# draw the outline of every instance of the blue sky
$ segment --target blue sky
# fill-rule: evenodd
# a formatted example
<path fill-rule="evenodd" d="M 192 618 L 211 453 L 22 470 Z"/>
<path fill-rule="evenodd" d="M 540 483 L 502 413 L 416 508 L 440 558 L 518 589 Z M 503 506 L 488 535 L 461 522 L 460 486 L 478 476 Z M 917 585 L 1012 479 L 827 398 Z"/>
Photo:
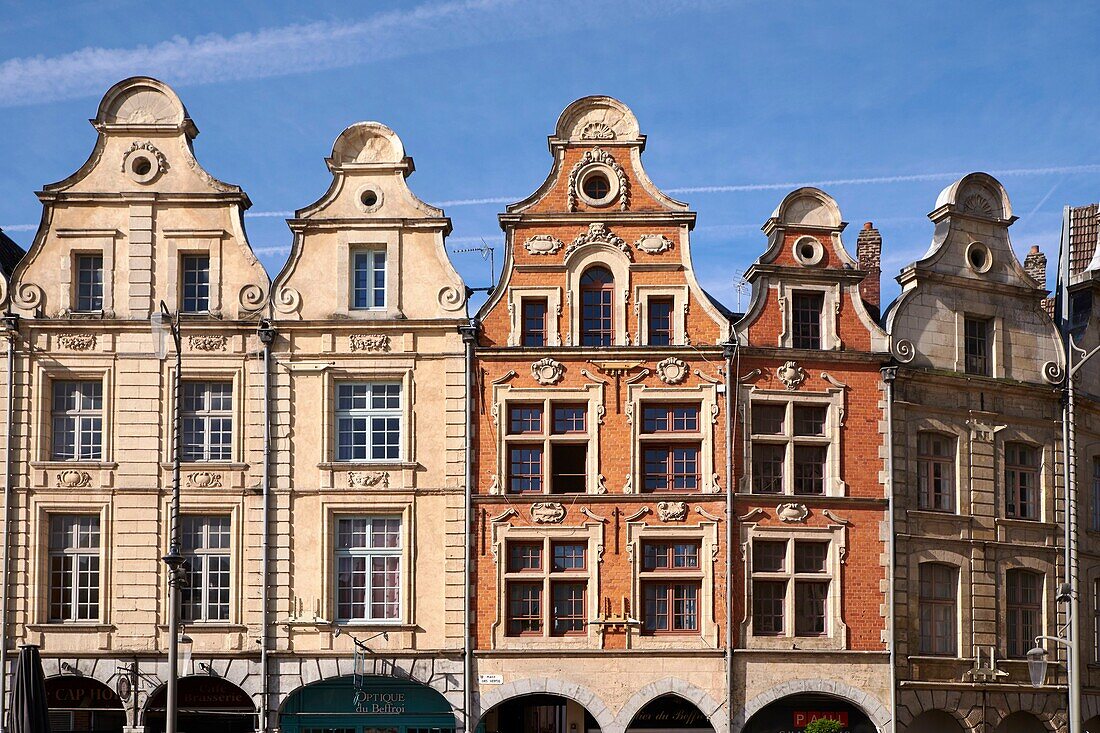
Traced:
<path fill-rule="evenodd" d="M 149 74 L 174 85 L 202 133 L 195 142 L 198 158 L 213 175 L 244 187 L 254 204 L 247 222 L 250 241 L 274 277 L 285 259 L 291 239 L 284 213 L 314 202 L 330 181 L 323 160 L 341 129 L 363 118 L 382 121 L 397 131 L 418 166 L 409 183 L 422 199 L 444 207 L 454 223 L 451 248 L 502 243 L 496 216 L 506 201 L 521 199 L 541 184 L 551 162 L 545 144 L 560 111 L 577 96 L 609 93 L 632 107 L 649 142 L 643 160 L 653 181 L 699 212 L 692 248 L 703 285 L 736 309 L 735 281 L 765 246 L 760 227 L 784 193 L 801 183 L 819 183 L 837 199 L 850 226 L 844 240 L 852 252 L 861 222 L 874 221 L 884 235 L 884 295 L 896 294 L 893 275 L 925 250 L 933 232 L 926 215 L 953 174 L 979 169 L 1000 174 L 1020 219 L 1010 230 L 1018 254 L 1039 243 L 1054 260 L 1063 206 L 1100 200 L 1100 5 L 1086 2 L 690 2 L 685 0 L 530 3 L 501 0 L 458 2 L 193 2 L 176 4 L 123 1 L 19 4 L 0 0 L 0 227 L 26 247 L 41 213 L 33 192 L 72 173 L 87 157 L 96 136 L 88 123 L 104 90 L 126 75 Z M 470 286 L 485 286 L 489 268 L 475 253 L 452 256 Z"/>

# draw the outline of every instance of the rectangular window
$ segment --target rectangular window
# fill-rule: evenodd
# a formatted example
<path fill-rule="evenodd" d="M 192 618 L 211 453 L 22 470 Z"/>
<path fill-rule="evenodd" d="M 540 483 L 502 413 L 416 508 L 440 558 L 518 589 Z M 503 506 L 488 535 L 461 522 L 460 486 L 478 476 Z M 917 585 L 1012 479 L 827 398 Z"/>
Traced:
<path fill-rule="evenodd" d="M 990 376 L 990 338 L 991 323 L 988 319 L 966 316 L 964 320 L 964 365 L 966 374 Z"/>
<path fill-rule="evenodd" d="M 527 434 L 542 434 L 542 407 L 538 405 L 516 405 L 509 408 L 509 433 L 514 435 Z"/>
<path fill-rule="evenodd" d="M 402 404 L 400 383 L 345 383 L 337 385 L 336 424 L 337 446 L 336 455 L 337 461 L 388 461 L 399 460 L 401 453 Z"/>
<path fill-rule="evenodd" d="M 951 566 L 935 563 L 925 563 L 920 565 L 919 583 L 919 600 L 920 652 L 924 654 L 955 656 L 957 652 L 957 570 Z"/>
<path fill-rule="evenodd" d="M 548 305 L 546 299 L 524 298 L 522 302 L 522 346 L 541 347 L 547 345 L 547 315 Z"/>
<path fill-rule="evenodd" d="M 507 417 L 503 449 L 507 458 L 507 475 L 505 485 L 508 492 L 586 493 L 588 486 L 588 449 L 590 440 L 589 407 L 587 403 L 554 403 L 546 401 L 539 403 L 507 403 L 502 410 Z"/>
<path fill-rule="evenodd" d="M 210 259 L 208 255 L 184 255 L 182 259 L 182 311 L 186 313 L 204 313 L 209 311 L 210 269 Z"/>
<path fill-rule="evenodd" d="M 1038 451 L 1035 447 L 1018 443 L 1005 443 L 1005 475 L 1006 516 L 1021 519 L 1038 520 L 1040 515 L 1039 459 Z"/>
<path fill-rule="evenodd" d="M 393 517 L 347 517 L 338 519 L 336 530 L 336 595 L 337 617 L 339 621 L 397 621 L 400 617 L 401 550 L 401 519 Z"/>
<path fill-rule="evenodd" d="M 699 448 L 694 445 L 668 445 L 654 446 L 648 443 L 643 456 L 643 492 L 666 491 L 697 491 L 700 483 L 699 462 Z"/>
<path fill-rule="evenodd" d="M 1091 495 L 1092 499 L 1090 528 L 1094 531 L 1100 531 L 1100 456 L 1093 457 L 1093 470 Z"/>
<path fill-rule="evenodd" d="M 512 446 L 509 451 L 509 491 L 513 493 L 542 492 L 543 488 L 542 481 L 542 471 L 543 455 L 541 446 Z"/>
<path fill-rule="evenodd" d="M 829 409 L 827 405 L 796 403 L 785 404 L 754 402 L 751 406 L 751 486 L 753 493 L 776 494 L 825 495 L 829 476 L 829 449 L 833 440 L 829 432 Z"/>
<path fill-rule="evenodd" d="M 230 518 L 222 516 L 183 516 L 181 520 L 182 550 L 187 562 L 187 584 L 181 588 L 181 619 L 188 622 L 215 621 L 227 621 L 229 617 L 230 589 Z"/>
<path fill-rule="evenodd" d="M 76 285 L 75 310 L 81 312 L 98 312 L 103 310 L 103 304 L 104 284 L 103 279 L 103 255 L 76 255 L 76 268 L 77 272 Z"/>
<path fill-rule="evenodd" d="M 101 381 L 54 381 L 52 395 L 52 438 L 51 459 L 56 461 L 67 460 L 97 461 L 102 459 L 103 433 L 103 386 Z"/>
<path fill-rule="evenodd" d="M 182 460 L 187 461 L 229 461 L 232 457 L 232 382 L 184 382 L 182 411 L 183 441 Z"/>
<path fill-rule="evenodd" d="M 699 631 L 698 605 L 699 583 L 647 581 L 643 583 L 643 630 L 649 634 L 668 633 L 690 633 Z"/>
<path fill-rule="evenodd" d="M 588 581 L 587 562 L 587 543 L 570 541 L 510 541 L 506 543 L 508 557 L 507 574 L 505 578 L 507 623 L 506 632 L 508 636 L 583 635 L 588 633 L 587 590 Z M 549 568 L 543 561 L 543 557 L 549 557 Z"/>
<path fill-rule="evenodd" d="M 831 587 L 830 542 L 821 540 L 756 539 L 752 543 L 751 565 L 753 601 L 753 634 L 757 636 L 793 636 L 798 637 L 827 636 L 829 632 L 829 602 Z"/>
<path fill-rule="evenodd" d="M 1043 575 L 1039 573 L 1025 570 L 1011 570 L 1006 573 L 1006 608 L 1007 656 L 1011 658 L 1024 658 L 1029 650 L 1034 647 L 1034 638 L 1041 635 L 1042 597 Z"/>
<path fill-rule="evenodd" d="M 672 325 L 673 299 L 668 297 L 652 297 L 647 299 L 647 344 L 651 346 L 667 346 L 672 343 L 673 333 Z"/>
<path fill-rule="evenodd" d="M 96 621 L 99 617 L 100 575 L 100 518 L 95 515 L 54 515 L 49 518 L 49 620 L 63 622 Z"/>
<path fill-rule="evenodd" d="M 671 541 L 667 542 L 643 542 L 643 571 L 697 571 L 700 567 L 699 561 L 700 545 L 699 541 Z"/>
<path fill-rule="evenodd" d="M 587 488 L 587 443 L 551 443 L 551 493 L 585 493 Z"/>
<path fill-rule="evenodd" d="M 922 509 L 950 512 L 955 511 L 955 464 L 956 442 L 954 437 L 937 433 L 921 432 L 918 436 L 917 465 L 917 473 L 919 492 L 919 504 Z"/>
<path fill-rule="evenodd" d="M 643 407 L 643 433 L 694 432 L 699 431 L 699 405 L 666 405 L 647 405 Z"/>
<path fill-rule="evenodd" d="M 812 349 L 816 350 L 821 348 L 821 323 L 824 297 L 822 293 L 795 292 L 792 297 L 792 347 L 799 349 Z"/>
<path fill-rule="evenodd" d="M 558 434 L 581 433 L 586 432 L 586 419 L 587 405 L 573 405 L 559 406 L 555 405 L 553 409 L 554 418 L 553 433 Z"/>
<path fill-rule="evenodd" d="M 381 309 L 386 307 L 386 250 L 381 250 L 356 251 L 353 256 L 353 307 L 357 309 Z"/>

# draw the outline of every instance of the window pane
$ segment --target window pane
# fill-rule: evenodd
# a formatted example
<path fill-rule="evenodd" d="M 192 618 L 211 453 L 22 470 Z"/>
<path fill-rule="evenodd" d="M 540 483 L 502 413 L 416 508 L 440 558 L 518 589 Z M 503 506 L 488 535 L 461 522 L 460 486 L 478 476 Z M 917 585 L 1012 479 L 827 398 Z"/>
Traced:
<path fill-rule="evenodd" d="M 757 540 L 753 542 L 752 568 L 753 572 L 784 572 L 786 564 L 787 541 L 763 540 Z"/>
<path fill-rule="evenodd" d="M 355 253 L 353 259 L 353 308 L 385 308 L 386 257 L 384 251 L 366 251 Z"/>
<path fill-rule="evenodd" d="M 103 307 L 103 259 L 101 255 L 80 255 L 76 258 L 77 272 L 75 307 L 76 311 L 101 311 Z"/>
<path fill-rule="evenodd" d="M 561 443 L 551 443 L 551 492 L 556 493 L 584 493 L 587 488 L 587 444 Z"/>
<path fill-rule="evenodd" d="M 583 405 L 574 405 L 570 406 L 554 406 L 554 433 L 558 434 L 578 432 L 583 433 L 586 429 L 586 417 L 587 407 Z"/>
<path fill-rule="evenodd" d="M 529 492 L 541 492 L 543 488 L 542 481 L 542 446 L 523 446 L 521 447 L 512 447 L 509 452 L 510 458 L 509 491 L 516 493 Z"/>
<path fill-rule="evenodd" d="M 810 406 L 794 405 L 794 434 L 798 436 L 825 436 L 825 428 L 827 409 L 823 406 Z"/>
<path fill-rule="evenodd" d="M 796 541 L 794 549 L 794 564 L 796 573 L 822 573 L 826 571 L 827 552 L 829 546 L 827 542 L 804 541 Z"/>
<path fill-rule="evenodd" d="M 754 493 L 783 493 L 783 477 L 786 446 L 780 445 L 754 442 L 752 446 L 752 487 Z"/>
<path fill-rule="evenodd" d="M 823 293 L 794 293 L 792 300 L 792 348 L 807 349 L 821 349 L 821 317 L 823 305 Z"/>
<path fill-rule="evenodd" d="M 612 346 L 614 333 L 613 310 L 614 284 L 612 275 L 607 269 L 600 267 L 592 267 L 587 270 L 581 279 L 581 343 L 585 346 Z"/>
<path fill-rule="evenodd" d="M 989 331 L 990 323 L 988 319 L 969 317 L 965 317 L 964 324 L 965 372 L 970 374 L 989 376 Z"/>
<path fill-rule="evenodd" d="M 673 299 L 652 297 L 648 299 L 647 304 L 648 345 L 657 346 L 666 346 L 672 343 L 672 321 Z"/>
<path fill-rule="evenodd" d="M 942 511 L 954 511 L 956 490 L 954 477 L 955 441 L 953 437 L 936 433 L 922 432 L 918 436 L 917 474 L 920 504 L 921 508 Z"/>
<path fill-rule="evenodd" d="M 553 551 L 553 571 L 585 570 L 585 545 L 580 543 L 554 543 L 552 547 Z"/>
<path fill-rule="evenodd" d="M 824 480 L 827 451 L 826 446 L 811 446 L 795 445 L 794 450 L 794 494 L 824 494 Z"/>
<path fill-rule="evenodd" d="M 795 585 L 795 636 L 819 636 L 826 634 L 826 604 L 829 586 L 828 582 L 816 582 L 797 581 Z"/>
<path fill-rule="evenodd" d="M 209 307 L 210 260 L 208 255 L 187 255 L 182 258 L 182 311 L 192 313 L 207 312 Z"/>
<path fill-rule="evenodd" d="M 509 434 L 542 433 L 542 408 L 538 406 L 527 406 L 522 405 L 509 407 Z"/>
<path fill-rule="evenodd" d="M 784 426 L 786 414 L 786 406 L 760 403 L 753 403 L 751 407 L 752 427 L 752 433 L 759 435 L 782 435 L 784 431 Z"/>
<path fill-rule="evenodd" d="M 585 606 L 586 584 L 579 582 L 554 582 L 552 586 L 553 601 L 552 614 L 552 632 L 556 635 L 584 633 L 586 631 L 587 617 Z"/>
<path fill-rule="evenodd" d="M 781 635 L 784 630 L 784 609 L 786 593 L 786 581 L 767 581 L 755 580 L 753 584 L 753 635 Z"/>
<path fill-rule="evenodd" d="M 511 542 L 508 544 L 509 550 L 509 560 L 508 571 L 513 572 L 518 572 L 540 570 L 542 566 L 542 548 L 541 544 L 521 542 Z"/>
<path fill-rule="evenodd" d="M 541 634 L 542 630 L 542 618 L 541 601 L 542 587 L 541 583 L 513 583 L 508 584 L 508 635 Z"/>
<path fill-rule="evenodd" d="M 525 299 L 522 302 L 523 315 L 522 330 L 522 346 L 540 347 L 546 345 L 546 331 L 547 303 L 546 299 Z"/>

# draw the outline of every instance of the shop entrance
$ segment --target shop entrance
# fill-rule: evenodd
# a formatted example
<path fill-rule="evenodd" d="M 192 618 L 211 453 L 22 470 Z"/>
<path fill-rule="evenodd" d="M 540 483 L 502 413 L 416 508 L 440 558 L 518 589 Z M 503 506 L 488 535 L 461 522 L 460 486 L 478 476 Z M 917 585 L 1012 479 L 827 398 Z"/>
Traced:
<path fill-rule="evenodd" d="M 477 733 L 599 733 L 600 729 L 596 720 L 580 703 L 561 696 L 548 694 L 532 694 L 509 699 L 487 711 L 478 726 Z"/>
<path fill-rule="evenodd" d="M 416 682 L 379 676 L 363 676 L 358 686 L 352 676 L 321 681 L 298 689 L 287 698 L 280 711 L 279 726 L 282 733 L 454 733 L 455 717 L 451 706 L 438 691 Z"/>
<path fill-rule="evenodd" d="M 823 694 L 801 694 L 784 697 L 763 707 L 751 717 L 743 729 L 743 733 L 802 733 L 808 724 L 819 718 L 830 718 L 841 723 L 843 733 L 877 733 L 877 729 L 862 709 L 842 698 Z"/>
<path fill-rule="evenodd" d="M 257 725 L 256 709 L 251 697 L 236 685 L 221 678 L 212 676 L 191 676 L 182 678 L 178 682 L 178 730 L 182 733 L 254 733 Z M 162 733 L 165 729 L 165 713 L 167 690 L 163 684 L 151 694 L 147 703 L 144 721 L 146 733 Z"/>
<path fill-rule="evenodd" d="M 708 719 L 696 705 L 675 694 L 666 694 L 652 700 L 636 713 L 627 729 L 627 733 L 713 733 L 714 730 Z"/>
<path fill-rule="evenodd" d="M 45 679 L 45 687 L 51 730 L 55 733 L 81 732 L 98 733 L 121 733 L 126 724 L 126 715 L 121 701 L 116 692 L 98 680 L 76 676 L 60 676 Z"/>

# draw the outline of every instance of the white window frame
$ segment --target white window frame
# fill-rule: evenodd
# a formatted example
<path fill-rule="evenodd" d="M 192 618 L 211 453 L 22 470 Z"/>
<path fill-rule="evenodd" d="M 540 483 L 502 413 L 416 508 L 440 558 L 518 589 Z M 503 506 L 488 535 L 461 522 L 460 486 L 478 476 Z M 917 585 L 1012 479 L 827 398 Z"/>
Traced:
<path fill-rule="evenodd" d="M 671 320 L 672 324 L 672 346 L 690 344 L 690 338 L 687 328 L 687 314 L 689 298 L 689 286 L 670 286 L 636 285 L 634 291 L 634 301 L 633 308 L 637 324 L 635 343 L 639 345 L 649 345 L 649 300 L 655 298 L 670 298 L 672 302 Z"/>
<path fill-rule="evenodd" d="M 561 289 L 556 287 L 540 287 L 516 286 L 507 288 L 510 325 L 508 346 L 522 346 L 523 336 L 523 301 L 545 299 L 547 304 L 546 321 L 546 346 L 560 346 L 562 342 L 558 324 L 562 311 L 562 302 Z"/>
<path fill-rule="evenodd" d="M 333 517 L 333 541 L 332 546 L 333 568 L 332 597 L 334 620 L 340 624 L 359 624 L 363 623 L 393 625 L 402 623 L 405 604 L 405 549 L 406 541 L 405 518 L 399 514 L 340 514 Z M 397 558 L 397 611 L 392 617 L 372 617 L 373 573 L 370 567 L 373 558 Z M 344 617 L 340 612 L 340 570 L 341 560 L 347 558 L 366 558 L 364 598 L 365 615 Z M 374 533 L 373 528 L 374 522 L 397 522 L 397 547 L 374 547 L 369 544 L 363 547 L 339 548 L 339 539 L 342 523 L 366 520 L 368 524 L 366 532 L 369 543 Z"/>
<path fill-rule="evenodd" d="M 102 313 L 104 310 L 106 290 L 106 282 L 105 277 L 106 259 L 101 251 L 75 251 L 73 255 L 73 291 L 72 296 L 73 312 L 80 313 Z M 99 308 L 81 308 L 82 300 L 81 290 L 82 286 L 81 277 L 84 271 L 80 265 L 85 258 L 99 258 L 98 272 L 99 276 L 98 290 Z"/>
<path fill-rule="evenodd" d="M 197 588 L 199 615 L 189 619 L 185 619 L 186 623 L 229 623 L 233 611 L 234 577 L 232 558 L 233 536 L 233 523 L 232 516 L 228 514 L 204 514 L 186 514 L 180 519 L 183 523 L 194 521 L 201 522 L 202 546 L 184 549 L 184 554 L 188 562 L 192 563 L 188 571 L 188 590 Z M 210 561 L 224 558 L 227 585 L 224 589 L 212 587 Z M 213 617 L 211 611 L 210 596 L 214 590 L 225 590 L 229 592 L 225 605 L 224 616 Z M 224 522 L 225 547 L 210 547 L 213 522 Z M 196 570 L 194 561 L 197 557 L 202 559 L 202 567 Z M 185 603 L 181 598 L 181 614 L 185 607 Z M 181 527 L 181 534 L 186 535 Z"/>
<path fill-rule="evenodd" d="M 336 380 L 334 387 L 333 460 L 342 463 L 392 463 L 401 461 L 406 441 L 405 426 L 406 385 L 402 379 L 385 379 L 359 380 Z M 367 456 L 362 458 L 353 457 L 341 458 L 341 420 L 363 419 L 367 421 Z M 397 419 L 397 436 L 396 455 L 377 458 L 371 457 L 375 447 L 373 443 L 374 423 L 378 419 L 386 420 Z M 366 385 L 369 389 L 367 396 L 368 406 L 363 408 L 351 408 L 341 409 L 339 405 L 343 388 L 352 388 Z M 397 406 L 373 407 L 374 389 L 381 386 L 396 386 L 398 391 L 397 396 Z M 390 432 L 388 428 L 382 432 Z"/>
<path fill-rule="evenodd" d="M 722 490 L 715 468 L 717 446 L 714 435 L 719 414 L 718 395 L 716 385 L 702 383 L 693 386 L 675 387 L 649 387 L 641 384 L 627 385 L 626 415 L 631 427 L 631 469 L 629 485 L 624 488 L 624 493 L 647 494 L 644 490 L 644 449 L 647 442 L 660 442 L 676 443 L 678 438 L 686 442 L 699 442 L 699 488 L 690 492 L 652 492 L 652 496 L 677 493 L 712 494 Z M 680 403 L 699 403 L 699 430 L 695 433 L 667 433 L 651 434 L 643 433 L 645 405 L 676 404 Z"/>
<path fill-rule="evenodd" d="M 793 299 L 795 293 L 822 293 L 822 306 L 820 330 L 820 351 L 839 350 L 843 348 L 843 343 L 839 336 L 839 327 L 842 287 L 840 283 L 818 283 L 806 282 L 791 283 L 783 281 L 776 286 L 776 294 L 781 315 L 781 329 L 778 335 L 777 345 L 781 348 L 793 348 Z"/>
<path fill-rule="evenodd" d="M 389 281 L 390 277 L 388 257 L 386 247 L 361 247 L 350 249 L 349 276 L 349 310 L 356 311 L 385 311 L 389 303 Z M 360 258 L 365 258 L 368 262 L 367 268 L 369 283 L 367 290 L 368 305 L 357 305 L 357 277 L 359 273 L 359 264 Z M 381 260 L 383 280 L 380 289 L 374 281 L 380 259 Z M 382 304 L 378 305 L 374 302 L 380 291 L 382 296 Z"/>
<path fill-rule="evenodd" d="M 46 616 L 50 623 L 97 623 L 101 617 L 103 605 L 103 594 L 104 564 L 102 552 L 103 548 L 103 520 L 99 513 L 75 512 L 71 513 L 57 512 L 46 515 L 47 552 L 48 558 L 46 570 L 47 579 Z M 95 545 L 86 547 L 71 543 L 73 530 L 71 526 L 65 528 L 65 547 L 56 547 L 54 541 L 54 522 L 67 523 L 72 520 L 78 523 L 90 519 L 89 530 L 95 533 Z M 61 617 L 54 617 L 52 597 L 56 588 L 53 566 L 55 558 L 71 558 L 71 568 L 61 571 L 65 576 L 70 598 Z M 78 565 L 81 560 L 95 560 L 94 573 L 94 585 L 88 584 L 83 590 L 95 592 L 96 599 L 93 605 L 80 603 L 79 598 L 82 587 L 80 583 L 81 572 Z M 82 615 L 78 610 L 83 605 L 89 605 L 93 613 Z"/>
<path fill-rule="evenodd" d="M 759 389 L 752 387 L 742 390 L 744 410 L 745 469 L 741 481 L 740 491 L 755 497 L 843 496 L 847 495 L 847 486 L 840 476 L 841 443 L 845 417 L 844 386 L 822 392 L 799 392 Z M 753 465 L 752 454 L 754 439 L 752 431 L 752 410 L 754 404 L 782 404 L 786 406 L 783 435 L 762 435 L 757 442 L 761 443 L 782 444 L 786 446 L 783 477 L 783 491 L 779 493 L 753 493 Z M 824 494 L 794 494 L 794 446 L 797 444 L 826 446 Z M 817 406 L 826 408 L 825 437 L 794 436 L 794 406 Z"/>
<path fill-rule="evenodd" d="M 207 314 L 211 312 L 212 293 L 214 289 L 212 281 L 213 270 L 212 261 L 209 252 L 181 252 L 179 256 L 180 264 L 179 300 L 181 313 L 193 315 L 200 314 Z M 205 283 L 196 283 L 192 285 L 187 284 L 187 278 L 190 272 L 186 265 L 189 260 L 198 260 L 205 259 Z M 206 292 L 204 297 L 194 296 L 197 304 L 205 299 L 205 308 L 188 308 L 189 297 L 188 292 L 189 287 L 194 287 L 197 293 L 205 285 Z M 202 269 L 195 271 L 201 273 Z"/>
<path fill-rule="evenodd" d="M 49 457 L 50 461 L 93 462 L 103 462 L 105 453 L 105 436 L 106 418 L 104 408 L 106 397 L 103 379 L 84 379 L 75 377 L 70 379 L 50 379 Z M 58 456 L 58 420 L 64 420 L 71 423 L 70 427 L 73 434 L 73 448 L 71 457 Z M 58 390 L 61 385 L 73 385 L 77 394 L 77 406 L 73 409 L 59 409 L 57 405 L 58 401 Z M 81 456 L 85 448 L 83 436 L 85 421 L 93 422 L 98 419 L 99 423 L 98 430 L 93 429 L 89 431 L 92 436 L 98 436 L 98 440 L 91 440 L 91 448 L 98 447 L 97 455 Z M 84 390 L 89 385 L 97 385 L 99 389 L 99 408 L 84 408 L 82 404 L 84 397 Z"/>
<path fill-rule="evenodd" d="M 198 410 L 187 410 L 184 405 L 180 405 L 181 431 L 188 420 L 198 420 L 202 427 L 200 432 L 202 444 L 199 448 L 199 455 L 193 455 L 188 451 L 196 445 L 187 443 L 187 432 L 184 430 L 182 460 L 188 462 L 231 462 L 234 456 L 235 438 L 235 405 L 234 400 L 235 386 L 233 380 L 207 379 L 209 380 L 184 380 L 184 400 L 188 399 L 187 391 L 189 387 L 199 386 L 203 388 L 203 407 Z M 211 425 L 214 420 L 229 420 L 229 441 L 225 446 L 229 455 L 214 457 L 212 453 L 215 446 L 211 443 Z M 229 408 L 215 410 L 210 407 L 212 399 L 211 388 L 216 385 L 227 385 L 229 389 Z"/>

